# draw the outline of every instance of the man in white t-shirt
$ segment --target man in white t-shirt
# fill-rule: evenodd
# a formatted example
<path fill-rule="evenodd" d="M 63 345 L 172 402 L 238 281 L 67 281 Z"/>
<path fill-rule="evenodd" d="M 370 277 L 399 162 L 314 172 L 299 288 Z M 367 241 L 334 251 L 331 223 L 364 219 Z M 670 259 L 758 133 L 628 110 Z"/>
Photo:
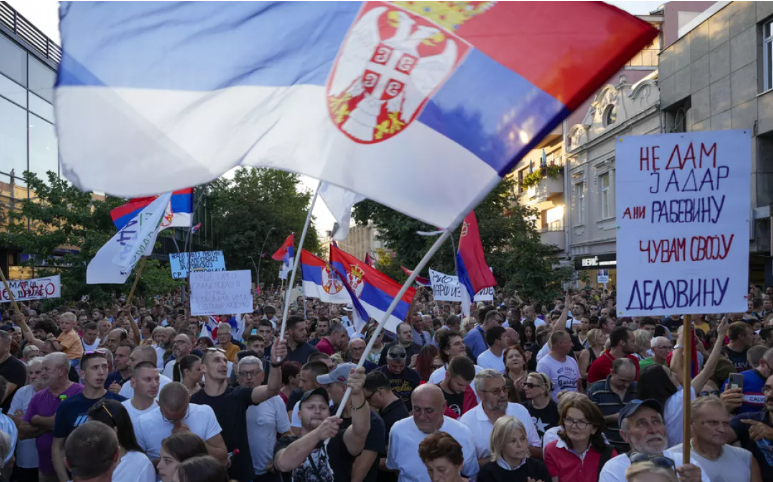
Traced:
<path fill-rule="evenodd" d="M 173 340 L 172 351 L 173 351 L 174 359 L 168 361 L 163 370 L 163 375 L 170 379 L 173 379 L 174 368 L 176 361 L 191 353 L 194 347 L 195 340 L 191 340 L 189 336 L 183 333 L 180 333 L 175 336 Z"/>
<path fill-rule="evenodd" d="M 100 339 L 98 336 L 98 325 L 93 322 L 89 322 L 84 325 L 83 330 L 82 343 L 85 351 L 95 351 L 100 345 Z"/>
<path fill-rule="evenodd" d="M 706 396 L 694 400 L 691 405 L 692 425 L 691 458 L 697 461 L 710 479 L 714 482 L 721 482 L 726 480 L 758 482 L 762 482 L 762 476 L 759 464 L 750 451 L 743 448 L 727 444 L 728 436 L 733 430 L 730 425 L 731 416 L 720 399 L 712 396 Z M 670 451 L 681 453 L 683 448 L 683 443 L 669 449 Z"/>
<path fill-rule="evenodd" d="M 525 428 L 531 456 L 541 458 L 542 454 L 541 440 L 531 416 L 526 408 L 516 403 L 508 403 L 508 393 L 504 375 L 493 369 L 485 369 L 475 376 L 474 384 L 482 402 L 463 415 L 459 420 L 469 428 L 472 434 L 477 458 L 481 466 L 489 461 L 490 453 L 490 440 L 494 424 L 491 420 L 495 420 L 509 414 L 520 420 Z"/>
<path fill-rule="evenodd" d="M 599 482 L 626 482 L 625 472 L 632 462 L 643 461 L 653 457 L 663 457 L 673 460 L 675 469 L 679 476 L 680 482 L 710 482 L 709 478 L 697 462 L 689 464 L 683 464 L 681 451 L 672 451 L 666 450 L 667 442 L 665 427 L 661 414 L 662 406 L 656 401 L 651 399 L 630 401 L 618 414 L 618 423 L 623 440 L 631 446 L 631 453 L 621 454 L 611 459 L 605 464 L 600 473 Z"/>
<path fill-rule="evenodd" d="M 390 431 L 386 467 L 391 470 L 399 471 L 398 482 L 429 482 L 430 478 L 425 467 L 418 454 L 418 446 L 424 438 L 436 431 L 446 432 L 461 444 L 464 458 L 462 473 L 466 477 L 475 478 L 479 469 L 476 457 L 473 436 L 468 427 L 460 422 L 443 415 L 446 404 L 442 390 L 435 384 L 424 384 L 415 389 L 412 394 L 413 416 L 396 422 Z"/>
<path fill-rule="evenodd" d="M 569 357 L 568 354 L 572 351 L 573 345 L 570 335 L 565 330 L 560 330 L 553 333 L 550 338 L 551 350 L 548 355 L 541 360 L 537 365 L 537 371 L 545 374 L 550 378 L 553 385 L 552 397 L 554 401 L 557 401 L 557 396 L 560 391 L 577 391 L 582 392 L 580 373 L 577 363 L 574 358 Z"/>
<path fill-rule="evenodd" d="M 157 353 L 154 347 L 147 345 L 134 347 L 130 355 L 130 364 L 133 373 L 134 367 L 144 362 L 149 362 L 158 367 L 157 358 Z M 128 399 L 134 398 L 134 389 L 131 383 L 124 383 L 124 384 L 118 394 Z M 160 383 L 160 388 L 163 389 L 165 385 L 173 381 L 164 375 L 159 375 Z"/>
<path fill-rule="evenodd" d="M 136 431 L 137 419 L 141 416 L 151 411 L 157 406 L 156 401 L 160 388 L 160 375 L 156 365 L 150 362 L 141 362 L 134 367 L 133 371 L 133 375 L 129 382 L 133 390 L 133 398 L 123 401 L 122 403 L 128 412 Z"/>
<path fill-rule="evenodd" d="M 277 395 L 259 404 L 248 407 L 246 414 L 247 432 L 251 457 L 256 476 L 254 480 L 258 482 L 278 479 L 278 474 L 267 472 L 267 467 L 272 462 L 275 444 L 278 437 L 291 435 L 290 430 L 290 421 L 287 414 L 286 407 L 281 397 Z M 249 387 L 253 388 L 262 384 L 264 376 L 263 363 L 258 357 L 248 356 L 241 360 L 237 366 L 238 383 L 240 387 Z"/>
<path fill-rule="evenodd" d="M 172 382 L 161 389 L 158 402 L 159 406 L 138 418 L 135 430 L 138 444 L 155 464 L 160 456 L 161 442 L 172 433 L 189 432 L 194 433 L 204 440 L 209 454 L 219 460 L 224 466 L 227 462 L 228 456 L 227 448 L 221 434 L 221 428 L 211 407 L 204 405 L 189 404 L 190 395 L 186 387 L 180 383 Z"/>
<path fill-rule="evenodd" d="M 503 358 L 503 353 L 507 345 L 506 328 L 499 326 L 495 326 L 486 331 L 486 341 L 489 346 L 489 348 L 480 354 L 477 359 L 477 365 L 484 369 L 494 369 L 501 373 L 505 374 L 505 366 Z"/>

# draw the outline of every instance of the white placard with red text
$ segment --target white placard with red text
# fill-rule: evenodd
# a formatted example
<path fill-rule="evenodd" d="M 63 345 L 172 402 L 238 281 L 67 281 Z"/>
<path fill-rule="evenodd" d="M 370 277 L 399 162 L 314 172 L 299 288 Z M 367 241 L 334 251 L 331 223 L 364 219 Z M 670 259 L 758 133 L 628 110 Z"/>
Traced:
<path fill-rule="evenodd" d="M 16 301 L 24 301 L 57 298 L 61 297 L 61 288 L 60 275 L 50 277 L 22 280 L 8 280 L 9 287 Z M 12 301 L 3 284 L 0 284 L 0 304 Z"/>

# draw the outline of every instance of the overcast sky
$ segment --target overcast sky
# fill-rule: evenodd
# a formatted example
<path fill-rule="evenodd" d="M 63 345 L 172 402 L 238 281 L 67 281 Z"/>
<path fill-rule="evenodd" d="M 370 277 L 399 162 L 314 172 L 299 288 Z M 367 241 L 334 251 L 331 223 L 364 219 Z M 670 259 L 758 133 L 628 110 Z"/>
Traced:
<path fill-rule="evenodd" d="M 58 2 L 51 0 L 9 0 L 10 5 L 29 20 L 49 37 L 58 43 L 60 39 L 58 25 Z M 656 9 L 665 2 L 647 1 L 610 1 L 606 3 L 612 4 L 633 14 L 646 14 Z M 314 213 L 316 220 L 315 224 L 320 235 L 324 237 L 324 231 L 332 229 L 334 219 L 323 202 L 319 200 L 315 206 Z M 302 176 L 303 185 L 310 191 L 316 186 L 316 180 Z"/>

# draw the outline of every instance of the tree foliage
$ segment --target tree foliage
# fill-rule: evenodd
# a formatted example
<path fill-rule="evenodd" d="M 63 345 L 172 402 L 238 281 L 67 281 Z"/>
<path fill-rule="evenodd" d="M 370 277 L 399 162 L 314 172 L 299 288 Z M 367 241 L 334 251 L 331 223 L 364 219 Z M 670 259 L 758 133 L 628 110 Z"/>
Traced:
<path fill-rule="evenodd" d="M 505 178 L 475 209 L 486 260 L 491 267 L 499 285 L 509 292 L 515 291 L 523 300 L 548 301 L 560 295 L 562 282 L 568 279 L 572 272 L 571 268 L 553 269 L 559 263 L 555 255 L 556 248 L 542 244 L 536 228 L 537 211 L 517 203 L 512 196 L 514 182 Z M 371 200 L 366 200 L 355 205 L 354 217 L 357 222 L 363 224 L 371 221 L 380 233 L 379 237 L 388 248 L 397 252 L 394 260 L 389 256 L 379 256 L 379 268 L 387 274 L 400 280 L 406 280 L 401 265 L 411 269 L 417 264 L 437 238 L 417 235 L 416 231 L 433 231 L 435 227 L 409 217 Z M 438 251 L 428 265 L 434 269 L 449 274 L 455 273 L 454 248 L 450 241 Z M 455 242 L 459 240 L 461 227 L 457 227 L 453 236 Z"/>
<path fill-rule="evenodd" d="M 109 214 L 111 209 L 126 202 L 125 199 L 107 196 L 104 201 L 97 199 L 90 193 L 82 192 L 52 172 L 48 172 L 48 181 L 44 182 L 31 172 L 24 172 L 24 180 L 36 197 L 22 201 L 20 210 L 7 213 L 9 223 L 7 231 L 0 234 L 0 244 L 21 248 L 23 252 L 35 256 L 22 264 L 34 269 L 35 278 L 61 274 L 62 298 L 51 303 L 79 301 L 83 296 L 88 296 L 95 306 L 108 306 L 116 295 L 128 293 L 135 277 L 131 274 L 123 285 L 86 285 L 86 267 L 99 249 L 117 232 Z M 155 260 L 147 260 L 135 296 L 149 297 L 169 293 L 181 284 L 172 280 L 168 269 Z M 36 267 L 44 262 L 46 266 Z"/>
<path fill-rule="evenodd" d="M 293 231 L 297 247 L 311 200 L 311 193 L 299 191 L 300 179 L 298 175 L 272 169 L 243 167 L 236 170 L 232 179 L 221 178 L 208 185 L 208 203 L 214 220 L 213 227 L 219 248 L 223 250 L 228 270 L 254 269 L 250 255 L 257 265 L 260 261 L 261 249 L 265 241 L 264 254 L 260 268 L 261 285 L 279 283 L 277 279 L 280 263 L 269 258 Z M 319 252 L 319 240 L 316 229 L 310 224 L 303 248 L 313 252 Z"/>

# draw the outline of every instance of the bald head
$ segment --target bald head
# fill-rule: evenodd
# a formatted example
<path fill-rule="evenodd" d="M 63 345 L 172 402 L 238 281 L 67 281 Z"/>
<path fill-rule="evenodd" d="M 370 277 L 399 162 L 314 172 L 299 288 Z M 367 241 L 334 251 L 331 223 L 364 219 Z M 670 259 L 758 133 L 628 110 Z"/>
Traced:
<path fill-rule="evenodd" d="M 135 348 L 132 352 L 130 356 L 130 364 L 132 368 L 138 364 L 144 362 L 148 362 L 157 365 L 157 352 L 155 348 L 151 346 L 147 345 L 142 345 Z"/>
<path fill-rule="evenodd" d="M 425 384 L 419 386 L 414 390 L 411 398 L 414 412 L 414 421 L 418 429 L 425 433 L 432 433 L 440 428 L 443 424 L 443 416 L 446 404 L 443 392 L 438 385 L 432 384 Z"/>

